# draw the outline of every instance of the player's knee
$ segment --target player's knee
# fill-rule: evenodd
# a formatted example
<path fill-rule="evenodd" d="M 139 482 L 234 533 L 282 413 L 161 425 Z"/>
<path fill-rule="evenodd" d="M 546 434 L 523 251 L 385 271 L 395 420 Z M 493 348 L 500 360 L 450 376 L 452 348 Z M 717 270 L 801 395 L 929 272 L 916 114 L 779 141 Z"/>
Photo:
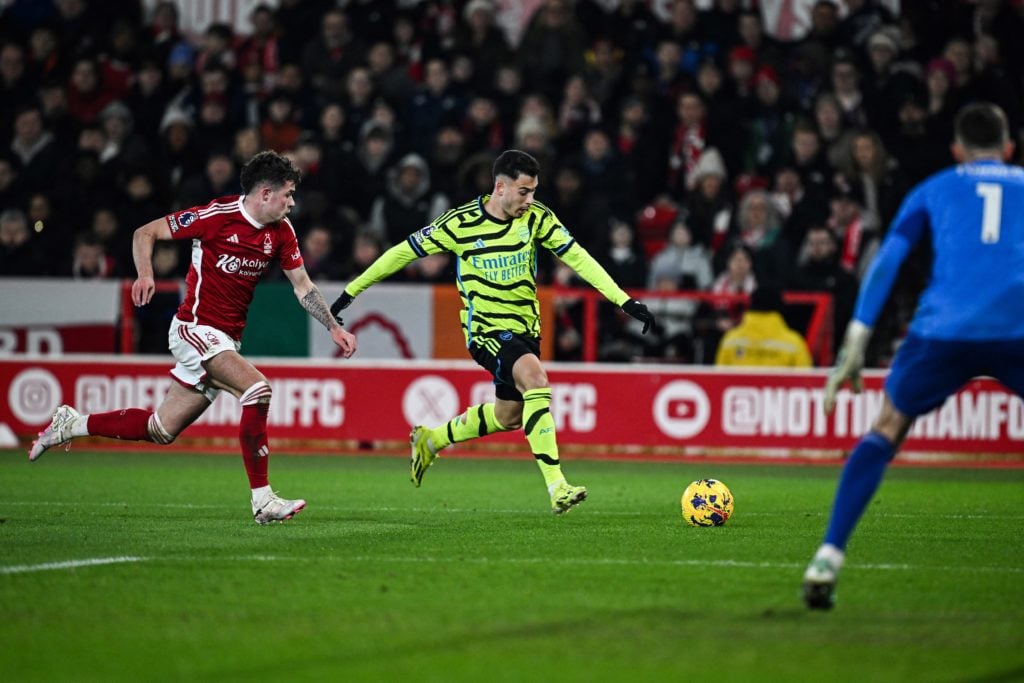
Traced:
<path fill-rule="evenodd" d="M 272 388 L 268 381 L 264 379 L 254 383 L 240 395 L 239 400 L 240 404 L 244 406 L 265 403 L 269 403 L 272 397 Z"/>
<path fill-rule="evenodd" d="M 496 410 L 494 417 L 499 426 L 504 431 L 513 431 L 522 428 L 522 411 L 502 411 Z"/>
<path fill-rule="evenodd" d="M 167 445 L 173 442 L 179 432 L 170 430 L 165 427 L 158 414 L 154 412 L 151 414 L 147 423 L 147 432 L 152 442 L 162 445 Z"/>

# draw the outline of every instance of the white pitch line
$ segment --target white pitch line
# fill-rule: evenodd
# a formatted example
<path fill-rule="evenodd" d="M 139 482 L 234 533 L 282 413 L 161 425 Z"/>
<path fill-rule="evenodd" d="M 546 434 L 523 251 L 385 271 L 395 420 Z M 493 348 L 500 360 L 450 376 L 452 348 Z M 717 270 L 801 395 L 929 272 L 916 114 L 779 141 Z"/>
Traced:
<path fill-rule="evenodd" d="M 310 509 L 344 512 L 405 512 L 417 514 L 425 513 L 490 514 L 533 514 L 538 508 L 499 509 L 489 508 L 436 508 L 384 506 L 380 507 L 357 507 L 313 504 Z M 2 503 L 8 506 L 50 506 L 154 508 L 181 509 L 237 509 L 239 505 L 215 504 L 114 502 L 108 501 L 102 502 L 84 501 L 80 502 L 64 501 L 15 501 Z M 968 520 L 986 519 L 1024 521 L 1024 515 L 947 514 L 909 513 L 888 513 L 869 511 L 869 517 L 886 518 Z M 826 511 L 809 512 L 791 510 L 771 512 L 755 512 L 745 511 L 736 515 L 746 517 L 783 517 L 787 514 L 796 514 L 822 517 L 826 516 Z M 659 516 L 661 511 L 613 511 L 588 509 L 586 514 L 597 516 L 619 516 L 626 517 Z"/>
<path fill-rule="evenodd" d="M 121 556 L 119 557 L 93 558 L 53 562 L 31 565 L 0 566 L 0 574 L 16 574 L 55 570 L 59 570 L 124 563 L 141 562 L 148 558 L 131 556 Z"/>
<path fill-rule="evenodd" d="M 573 565 L 705 567 L 751 569 L 796 570 L 804 568 L 805 564 L 788 562 L 746 561 L 724 559 L 718 560 L 666 560 L 642 558 L 509 558 L 467 557 L 454 555 L 450 557 L 412 556 L 341 556 L 291 557 L 260 555 L 243 556 L 193 556 L 141 557 L 129 556 L 76 560 L 29 565 L 0 567 L 0 574 L 14 574 L 133 562 L 168 563 L 227 562 L 301 562 L 305 563 L 324 562 L 351 562 L 418 563 L 439 564 L 448 563 L 490 565 Z M 847 564 L 846 570 L 887 571 L 929 571 L 1007 574 L 1023 574 L 1024 567 L 919 565 L 878 563 Z"/>

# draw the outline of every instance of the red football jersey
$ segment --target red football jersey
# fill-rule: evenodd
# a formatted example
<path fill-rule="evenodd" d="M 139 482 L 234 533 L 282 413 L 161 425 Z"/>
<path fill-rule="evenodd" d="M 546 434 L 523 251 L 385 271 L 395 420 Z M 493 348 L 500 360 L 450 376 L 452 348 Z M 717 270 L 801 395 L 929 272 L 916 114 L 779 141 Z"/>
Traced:
<path fill-rule="evenodd" d="M 236 195 L 219 198 L 204 206 L 191 208 L 165 216 L 174 239 L 193 239 L 191 263 L 186 279 L 187 293 L 176 314 L 180 320 L 215 327 L 237 340 L 241 339 L 248 310 L 257 282 L 276 260 L 285 271 L 302 266 L 303 261 L 293 227 L 288 219 L 263 226 L 247 213 L 242 204 L 242 197 Z"/>

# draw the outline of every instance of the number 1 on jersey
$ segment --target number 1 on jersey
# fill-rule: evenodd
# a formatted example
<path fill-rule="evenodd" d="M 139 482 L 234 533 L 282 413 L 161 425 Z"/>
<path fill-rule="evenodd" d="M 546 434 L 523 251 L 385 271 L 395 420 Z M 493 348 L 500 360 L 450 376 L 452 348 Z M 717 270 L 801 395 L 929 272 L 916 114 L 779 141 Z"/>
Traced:
<path fill-rule="evenodd" d="M 981 241 L 986 244 L 993 244 L 999 242 L 1001 220 L 1002 186 L 994 183 L 976 183 L 976 194 L 984 199 L 983 208 Z"/>

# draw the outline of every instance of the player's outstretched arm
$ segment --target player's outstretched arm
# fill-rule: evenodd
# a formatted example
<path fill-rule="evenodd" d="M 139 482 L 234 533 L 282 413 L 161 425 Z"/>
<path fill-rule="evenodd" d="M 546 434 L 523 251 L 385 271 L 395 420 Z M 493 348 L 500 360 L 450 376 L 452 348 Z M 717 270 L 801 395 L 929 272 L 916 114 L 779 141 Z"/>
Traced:
<path fill-rule="evenodd" d="M 305 268 L 301 267 L 284 271 L 293 286 L 296 297 L 305 310 L 315 319 L 322 323 L 330 333 L 333 341 L 342 351 L 343 356 L 348 359 L 356 352 L 356 338 L 342 327 L 343 321 L 329 310 L 326 301 L 318 287 L 311 281 Z"/>
<path fill-rule="evenodd" d="M 160 218 L 143 225 L 134 232 L 132 249 L 134 261 L 138 276 L 132 286 L 132 303 L 138 307 L 149 303 L 155 291 L 155 283 L 152 265 L 152 256 L 154 245 L 157 240 L 169 240 L 173 238 L 165 218 Z"/>
<path fill-rule="evenodd" d="M 340 295 L 330 307 L 331 314 L 337 316 L 341 310 L 347 308 L 358 295 L 373 285 L 391 276 L 419 257 L 419 254 L 415 253 L 407 240 L 392 247 L 385 252 L 359 276 L 348 284 Z"/>
<path fill-rule="evenodd" d="M 646 334 L 656 323 L 655 317 L 643 303 L 638 300 L 630 298 L 614 281 L 604 268 L 581 246 L 574 242 L 562 253 L 558 255 L 560 259 L 574 270 L 585 280 L 612 302 L 621 307 L 624 312 L 643 323 L 642 334 Z"/>

